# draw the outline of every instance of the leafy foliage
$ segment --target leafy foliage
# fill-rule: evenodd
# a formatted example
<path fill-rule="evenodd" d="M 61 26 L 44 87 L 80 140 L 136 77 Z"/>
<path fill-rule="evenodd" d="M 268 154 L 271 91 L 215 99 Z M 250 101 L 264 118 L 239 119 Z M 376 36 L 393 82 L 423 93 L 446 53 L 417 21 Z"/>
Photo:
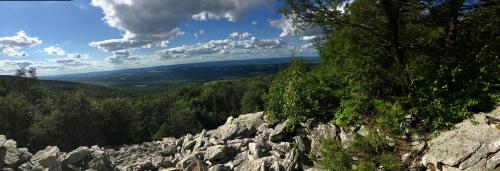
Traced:
<path fill-rule="evenodd" d="M 309 72 L 309 68 L 304 61 L 298 60 L 294 60 L 286 69 L 279 73 L 273 81 L 268 93 L 266 97 L 265 108 L 267 114 L 272 119 L 290 119 L 293 123 L 310 117 L 323 118 L 329 117 L 328 114 L 329 110 L 323 110 L 320 108 L 326 108 L 331 105 L 323 105 L 325 99 L 330 97 L 327 91 L 331 89 L 322 89 L 321 84 L 317 84 L 318 80 L 313 74 Z"/>
<path fill-rule="evenodd" d="M 0 77 L 0 133 L 17 140 L 20 146 L 25 146 L 35 150 L 43 149 L 46 145 L 57 145 L 63 150 L 68 150 L 81 145 L 99 145 L 116 146 L 124 144 L 141 142 L 171 136 L 181 136 L 187 133 L 192 133 L 207 129 L 212 129 L 223 123 L 228 116 L 234 116 L 247 112 L 254 112 L 263 110 L 263 96 L 269 87 L 272 77 L 266 76 L 252 78 L 210 82 L 199 84 L 184 85 L 155 95 L 145 95 L 137 97 L 109 88 L 72 83 L 53 81 L 41 81 L 33 77 Z M 17 86 L 21 81 L 26 87 Z"/>
<path fill-rule="evenodd" d="M 331 92 L 330 104 L 339 104 L 326 109 L 321 105 L 316 107 L 328 113 L 334 113 L 334 123 L 343 127 L 349 127 L 363 124 L 378 131 L 367 137 L 356 137 L 348 151 L 335 147 L 335 143 L 325 146 L 323 165 L 332 170 L 344 170 L 353 161 L 335 161 L 331 156 L 351 155 L 360 159 L 354 163 L 360 170 L 373 170 L 381 165 L 388 170 L 400 170 L 401 166 L 393 150 L 384 145 L 387 137 L 400 139 L 411 131 L 425 135 L 435 130 L 446 128 L 471 116 L 473 112 L 488 111 L 499 101 L 498 94 L 500 79 L 499 51 L 500 43 L 500 3 L 495 0 L 470 1 L 462 0 L 429 1 L 367 0 L 346 1 L 342 0 L 284 0 L 282 12 L 300 26 L 311 26 L 323 28 L 326 36 L 317 44 L 322 64 L 313 72 L 302 71 L 300 76 L 311 77 L 311 73 L 316 73 L 314 78 L 302 78 L 319 80 L 308 82 L 307 87 L 326 86 Z M 267 103 L 271 104 L 265 111 L 272 116 L 299 118 L 304 117 L 318 117 L 306 112 L 300 112 L 285 102 L 287 79 L 278 77 L 273 83 Z M 299 94 L 289 94 L 288 99 L 308 99 Z M 304 84 L 295 84 L 297 89 L 306 89 Z M 294 73 L 288 69 L 279 74 Z M 307 96 L 315 97 L 317 91 Z M 296 80 L 301 77 L 287 76 Z M 293 114 L 285 112 L 292 109 Z"/>

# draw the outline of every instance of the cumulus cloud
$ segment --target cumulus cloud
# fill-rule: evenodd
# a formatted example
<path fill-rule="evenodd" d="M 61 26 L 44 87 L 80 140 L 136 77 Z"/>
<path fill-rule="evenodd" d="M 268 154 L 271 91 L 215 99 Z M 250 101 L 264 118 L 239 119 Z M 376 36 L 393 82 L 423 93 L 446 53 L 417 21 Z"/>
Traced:
<path fill-rule="evenodd" d="M 287 43 L 286 41 L 278 38 L 272 39 L 264 39 L 260 40 L 254 37 L 248 37 L 252 34 L 248 33 L 244 33 L 240 34 L 235 32 L 230 34 L 228 39 L 214 40 L 204 43 L 199 43 L 194 45 L 188 46 L 185 45 L 161 50 L 156 52 L 156 55 L 161 59 L 172 59 L 185 57 L 206 56 L 225 55 L 230 54 L 245 53 L 262 51 L 283 48 Z"/>
<path fill-rule="evenodd" d="M 233 32 L 227 37 L 234 39 L 246 39 L 254 35 L 250 34 L 252 33 L 246 32 L 241 33 L 237 32 Z"/>
<path fill-rule="evenodd" d="M 12 36 L 0 37 L 0 52 L 8 56 L 15 57 L 24 56 L 28 56 L 27 52 L 21 50 L 28 48 L 38 45 L 42 43 L 43 42 L 36 37 L 31 37 L 27 35 L 24 31 L 19 31 L 16 35 Z"/>
<path fill-rule="evenodd" d="M 90 65 L 90 64 L 82 62 L 80 60 L 73 58 L 67 58 L 63 59 L 58 59 L 57 58 L 56 63 L 63 65 L 63 66 L 78 67 Z"/>
<path fill-rule="evenodd" d="M 51 47 L 44 48 L 43 51 L 49 55 L 54 55 L 61 56 L 66 54 L 64 50 L 60 47 L 56 46 L 49 46 Z"/>
<path fill-rule="evenodd" d="M 270 25 L 274 27 L 282 30 L 282 32 L 279 37 L 296 36 L 309 36 L 318 35 L 322 34 L 322 29 L 319 27 L 312 27 L 304 25 L 300 25 L 299 23 L 293 23 L 292 19 L 285 17 L 287 16 L 282 16 L 282 18 L 277 20 L 271 20 L 269 21 Z"/>
<path fill-rule="evenodd" d="M 82 55 L 79 53 L 70 53 L 72 54 L 68 54 L 67 57 L 70 58 L 78 59 L 82 58 Z"/>
<path fill-rule="evenodd" d="M 315 39 L 319 36 L 314 35 L 312 36 L 303 36 L 299 39 L 306 41 L 310 41 Z"/>
<path fill-rule="evenodd" d="M 275 4 L 274 0 L 185 0 L 181 1 L 173 0 L 127 0 L 123 1 L 115 0 L 92 0 L 92 5 L 101 8 L 104 14 L 103 20 L 110 26 L 121 30 L 124 34 L 122 38 L 91 42 L 90 46 L 96 47 L 105 51 L 117 51 L 143 47 L 161 46 L 162 42 L 182 34 L 177 25 L 181 21 L 190 18 L 196 20 L 219 19 L 226 19 L 230 21 L 234 21 L 240 18 L 250 9 L 263 4 Z"/>
<path fill-rule="evenodd" d="M 113 56 L 106 58 L 107 61 L 113 64 L 117 64 L 117 65 L 121 64 L 125 64 L 142 59 L 142 58 L 134 56 L 131 56 L 129 51 L 128 50 L 124 50 L 122 51 L 117 51 L 113 52 Z"/>
<path fill-rule="evenodd" d="M 33 65 L 33 62 L 29 60 L 1 60 L 0 62 L 0 66 L 3 68 L 12 68 L 27 67 Z"/>
<path fill-rule="evenodd" d="M 252 21 L 251 23 L 252 25 L 256 25 L 260 22 L 256 21 Z"/>

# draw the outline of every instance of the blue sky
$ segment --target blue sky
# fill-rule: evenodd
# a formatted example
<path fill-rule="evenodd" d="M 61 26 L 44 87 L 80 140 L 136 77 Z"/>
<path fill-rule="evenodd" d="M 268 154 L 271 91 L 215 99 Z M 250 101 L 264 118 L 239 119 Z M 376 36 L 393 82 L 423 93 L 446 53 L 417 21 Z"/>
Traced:
<path fill-rule="evenodd" d="M 312 45 L 313 39 L 321 34 L 320 30 L 312 28 L 305 30 L 297 29 L 290 21 L 277 12 L 279 4 L 272 0 L 141 0 L 77 0 L 65 2 L 0 2 L 0 74 L 12 74 L 17 67 L 37 67 L 41 75 L 61 74 L 120 69 L 205 61 L 237 59 L 281 57 L 294 55 L 303 56 L 315 56 L 317 52 Z"/>

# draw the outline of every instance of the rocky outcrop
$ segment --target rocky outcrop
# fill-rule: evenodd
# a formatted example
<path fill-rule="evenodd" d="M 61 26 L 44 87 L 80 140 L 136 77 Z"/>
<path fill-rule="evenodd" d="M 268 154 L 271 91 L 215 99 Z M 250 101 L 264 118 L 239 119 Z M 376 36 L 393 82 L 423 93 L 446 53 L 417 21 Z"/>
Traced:
<path fill-rule="evenodd" d="M 50 146 L 43 150 L 37 152 L 33 155 L 26 149 L 18 148 L 15 141 L 0 135 L 0 167 L 6 170 L 45 170 L 49 171 L 72 170 L 106 171 L 159 170 L 219 171 L 244 170 L 253 170 L 257 171 L 270 170 L 278 171 L 316 169 L 313 162 L 308 160 L 306 156 L 312 149 L 311 144 L 317 145 L 321 138 L 337 137 L 337 128 L 332 125 L 324 125 L 312 126 L 312 124 L 303 124 L 302 129 L 307 131 L 301 135 L 295 135 L 291 132 L 295 126 L 289 121 L 271 124 L 264 122 L 264 116 L 262 112 L 242 115 L 236 118 L 229 117 L 225 124 L 214 130 L 204 131 L 195 135 L 188 134 L 179 138 L 166 137 L 161 141 L 145 142 L 141 144 L 129 145 L 114 149 L 108 149 L 96 146 L 88 147 L 80 147 L 68 152 L 61 152 L 56 146 Z"/>
<path fill-rule="evenodd" d="M 454 129 L 441 133 L 435 138 L 430 141 L 428 145 L 429 147 L 421 159 L 421 164 L 429 170 L 469 170 L 474 171 L 499 169 L 500 161 L 500 126 L 496 123 L 489 123 L 487 117 L 496 118 L 500 118 L 500 108 L 498 108 L 490 113 L 485 113 L 475 114 L 473 118 L 464 121 L 456 125 Z"/>

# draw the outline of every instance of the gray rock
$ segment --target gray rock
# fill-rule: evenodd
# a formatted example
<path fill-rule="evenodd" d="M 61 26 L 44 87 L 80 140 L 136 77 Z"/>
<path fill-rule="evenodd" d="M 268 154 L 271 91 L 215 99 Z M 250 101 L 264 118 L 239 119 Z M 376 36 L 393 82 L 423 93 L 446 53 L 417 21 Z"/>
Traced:
<path fill-rule="evenodd" d="M 241 115 L 237 118 L 228 118 L 227 122 L 223 125 L 219 127 L 215 130 L 210 133 L 219 138 L 223 140 L 238 138 L 248 138 L 252 136 L 257 132 L 257 128 L 264 123 L 263 116 L 263 112 L 259 112 L 257 113 L 253 113 L 249 114 Z"/>
<path fill-rule="evenodd" d="M 498 152 L 494 154 L 488 159 L 486 164 L 486 168 L 491 169 L 493 169 L 497 167 L 500 163 L 500 152 Z"/>
<path fill-rule="evenodd" d="M 0 135 L 0 146 L 2 146 L 5 140 L 6 142 L 7 139 L 5 135 Z"/>
<path fill-rule="evenodd" d="M 177 141 L 178 140 L 172 137 L 166 137 L 162 139 L 162 143 L 165 144 L 169 144 L 170 145 L 174 144 L 175 145 Z"/>
<path fill-rule="evenodd" d="M 59 148 L 55 146 L 49 146 L 44 149 L 45 150 L 38 151 L 31 159 L 31 163 L 35 164 L 35 168 L 45 168 L 51 170 L 61 170 L 61 161 L 58 160 L 59 156 Z"/>
<path fill-rule="evenodd" d="M 200 136 L 195 140 L 196 142 L 193 148 L 193 151 L 197 151 L 199 148 L 204 146 L 205 144 L 204 136 Z M 199 134 L 202 135 L 204 134 Z"/>
<path fill-rule="evenodd" d="M 283 171 L 284 170 L 282 166 L 280 165 L 278 161 L 275 161 L 271 166 L 269 169 L 271 171 Z"/>
<path fill-rule="evenodd" d="M 349 144 L 350 143 L 352 138 L 350 134 L 346 133 L 344 129 L 340 128 L 339 139 L 340 137 L 341 142 L 345 144 Z"/>
<path fill-rule="evenodd" d="M 193 140 L 189 141 L 183 144 L 182 150 L 183 149 L 185 151 L 193 149 L 194 145 L 196 144 L 196 140 Z"/>
<path fill-rule="evenodd" d="M 201 160 L 198 159 L 192 162 L 184 169 L 182 170 L 187 171 L 208 171 L 208 167 L 206 163 Z"/>
<path fill-rule="evenodd" d="M 479 124 L 475 124 L 469 119 L 455 125 L 455 129 L 441 133 L 440 135 L 429 142 L 429 149 L 423 157 L 421 162 L 424 166 L 431 165 L 438 166 L 438 164 L 446 168 L 451 169 L 453 168 L 465 170 L 473 170 L 484 169 L 489 161 L 491 159 L 493 164 L 494 157 L 488 159 L 488 155 L 498 152 L 500 148 L 500 131 L 483 122 Z M 477 121 L 484 121 L 486 114 L 482 113 L 483 114 L 475 114 L 473 119 Z M 500 118 L 500 107 L 487 115 L 490 116 Z"/>
<path fill-rule="evenodd" d="M 229 148 L 225 145 L 218 145 L 214 146 L 208 147 L 205 153 L 205 159 L 213 161 L 214 160 L 218 160 L 224 158 L 228 154 L 229 150 Z"/>
<path fill-rule="evenodd" d="M 320 124 L 316 127 L 314 127 L 310 133 L 310 150 L 312 154 L 319 154 L 319 152 L 320 142 L 324 140 L 325 139 L 336 139 L 338 138 L 337 134 L 337 130 L 338 130 L 336 126 L 331 124 Z"/>
<path fill-rule="evenodd" d="M 80 147 L 76 149 L 67 154 L 65 158 L 62 161 L 62 166 L 66 166 L 70 164 L 73 164 L 77 162 L 81 161 L 86 157 L 90 156 L 90 151 L 88 147 Z"/>
<path fill-rule="evenodd" d="M 231 168 L 225 165 L 221 164 L 216 164 L 218 165 L 215 165 L 209 168 L 208 171 L 231 171 Z"/>
<path fill-rule="evenodd" d="M 298 159 L 299 161 L 299 155 L 300 155 L 298 150 L 297 149 L 293 149 L 291 152 L 286 154 L 286 159 L 285 157 L 284 163 L 283 165 L 285 170 L 288 171 L 297 170 L 299 166 Z"/>
<path fill-rule="evenodd" d="M 357 132 L 359 135 L 364 136 L 368 136 L 369 132 L 365 125 L 362 125 Z"/>
<path fill-rule="evenodd" d="M 18 164 L 19 163 L 21 159 L 20 157 L 22 154 L 17 148 L 17 142 L 13 140 L 9 139 L 4 141 L 3 146 L 5 153 L 3 157 L 0 157 L 1 158 L 3 158 L 3 164 L 10 166 L 14 166 Z"/>
<path fill-rule="evenodd" d="M 297 146 L 298 150 L 302 153 L 308 153 L 310 149 L 309 148 L 308 142 L 306 140 L 303 136 L 296 136 L 293 138 L 295 143 Z"/>
<path fill-rule="evenodd" d="M 108 158 L 105 156 L 100 156 L 96 158 L 95 158 L 90 161 L 88 165 L 90 170 L 105 171 L 112 171 L 113 169 L 112 165 Z"/>
<path fill-rule="evenodd" d="M 255 171 L 266 171 L 270 165 L 276 161 L 277 160 L 275 157 L 269 156 L 267 157 L 265 157 L 254 160 L 246 160 L 234 167 L 234 170 Z"/>
<path fill-rule="evenodd" d="M 283 139 L 291 130 L 293 126 L 292 122 L 288 119 L 283 122 L 279 124 L 273 129 L 271 131 L 269 136 L 269 140 L 274 141 L 279 141 Z"/>
<path fill-rule="evenodd" d="M 194 162 L 201 159 L 201 158 L 200 154 L 196 153 L 194 153 L 185 157 L 177 163 L 177 168 L 180 169 L 185 169 Z"/>
<path fill-rule="evenodd" d="M 163 144 L 161 147 L 160 154 L 163 156 L 169 156 L 174 155 L 177 151 L 177 146 L 168 144 Z"/>
<path fill-rule="evenodd" d="M 261 156 L 261 146 L 257 143 L 249 143 L 248 146 L 249 151 L 250 155 L 251 155 L 255 158 L 260 158 Z"/>

